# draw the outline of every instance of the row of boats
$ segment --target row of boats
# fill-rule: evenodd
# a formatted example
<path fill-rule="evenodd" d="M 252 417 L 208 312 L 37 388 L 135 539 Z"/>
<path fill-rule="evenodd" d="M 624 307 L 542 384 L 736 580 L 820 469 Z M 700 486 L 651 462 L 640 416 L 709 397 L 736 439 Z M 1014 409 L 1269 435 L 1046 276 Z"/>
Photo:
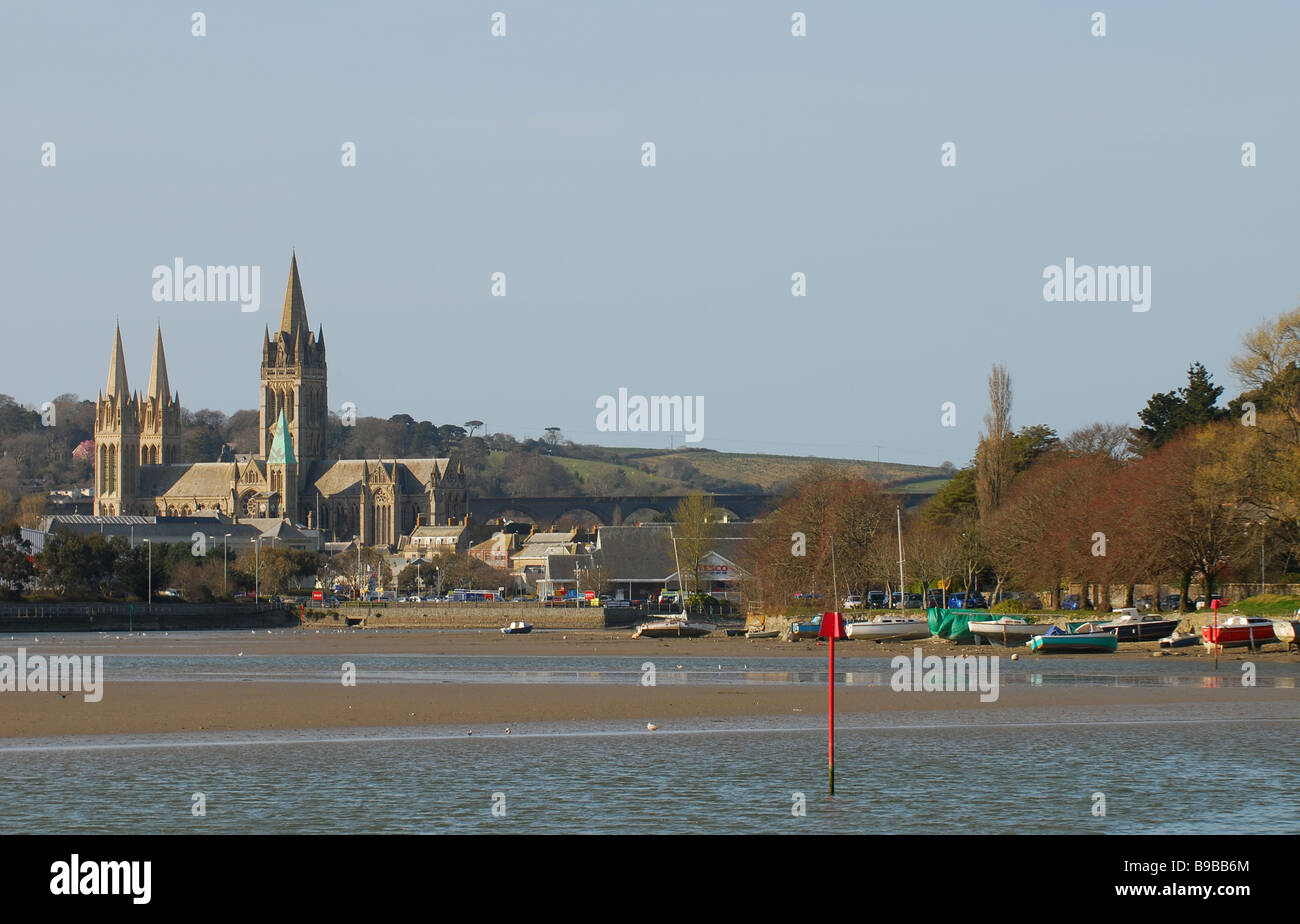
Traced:
<path fill-rule="evenodd" d="M 1181 619 L 1141 613 L 1133 608 L 1125 608 L 1109 621 L 1068 624 L 1064 629 L 1050 622 L 1037 623 L 1010 616 L 969 622 L 966 626 L 978 644 L 1023 645 L 1036 652 L 1114 652 L 1120 642 L 1160 641 L 1163 647 L 1179 647 L 1203 643 L 1208 649 L 1260 645 L 1275 641 L 1300 648 L 1300 611 L 1291 619 L 1281 620 L 1233 615 L 1214 625 L 1206 626 L 1199 635 L 1176 633 Z M 880 641 L 928 638 L 932 635 L 929 620 L 883 615 L 874 619 L 851 622 L 846 625 L 846 633 L 850 638 Z M 821 616 L 808 621 L 793 623 L 788 636 L 791 641 L 815 637 L 819 634 Z"/>

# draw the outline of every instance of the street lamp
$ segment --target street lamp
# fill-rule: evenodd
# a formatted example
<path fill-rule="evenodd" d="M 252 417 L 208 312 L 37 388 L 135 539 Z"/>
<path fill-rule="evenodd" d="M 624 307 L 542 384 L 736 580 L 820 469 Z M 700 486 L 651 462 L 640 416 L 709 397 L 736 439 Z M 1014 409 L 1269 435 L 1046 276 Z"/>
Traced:
<path fill-rule="evenodd" d="M 259 604 L 260 590 L 260 542 L 262 537 L 260 536 L 249 540 L 255 545 L 255 605 Z"/>
<path fill-rule="evenodd" d="M 226 533 L 223 538 L 223 597 L 228 593 L 227 586 L 228 562 L 228 540 L 232 534 Z"/>

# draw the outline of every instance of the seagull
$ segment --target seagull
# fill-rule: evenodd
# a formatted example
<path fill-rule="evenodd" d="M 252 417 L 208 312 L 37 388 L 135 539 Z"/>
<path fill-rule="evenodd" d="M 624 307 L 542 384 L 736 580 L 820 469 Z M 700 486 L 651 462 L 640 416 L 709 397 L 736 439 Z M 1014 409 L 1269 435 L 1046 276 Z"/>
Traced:
<path fill-rule="evenodd" d="M 471 736 L 473 735 L 473 731 L 471 730 L 472 731 L 467 731 L 467 736 Z"/>
<path fill-rule="evenodd" d="M 507 727 L 505 731 L 506 736 L 511 734 L 511 728 Z"/>
<path fill-rule="evenodd" d="M 244 656 L 243 655 L 243 651 L 239 652 L 237 656 L 240 657 Z"/>
<path fill-rule="evenodd" d="M 658 730 L 659 726 L 653 723 L 647 723 L 647 730 L 652 731 Z"/>

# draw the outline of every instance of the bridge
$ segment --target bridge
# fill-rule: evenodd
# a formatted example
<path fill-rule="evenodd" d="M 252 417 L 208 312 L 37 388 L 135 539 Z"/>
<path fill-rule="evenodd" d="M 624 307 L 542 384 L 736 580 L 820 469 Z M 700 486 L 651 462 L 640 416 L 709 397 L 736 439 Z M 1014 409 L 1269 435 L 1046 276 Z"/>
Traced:
<path fill-rule="evenodd" d="M 609 526 L 650 522 L 668 516 L 682 499 L 681 495 L 635 496 L 585 496 L 469 498 L 467 506 L 474 522 L 482 524 L 500 517 L 516 520 L 528 520 L 540 527 L 552 526 L 566 516 L 586 515 L 601 525 Z M 780 502 L 780 494 L 711 494 L 711 499 L 715 507 L 724 512 L 730 520 L 754 520 Z M 896 494 L 906 507 L 912 507 L 928 498 L 929 494 Z"/>

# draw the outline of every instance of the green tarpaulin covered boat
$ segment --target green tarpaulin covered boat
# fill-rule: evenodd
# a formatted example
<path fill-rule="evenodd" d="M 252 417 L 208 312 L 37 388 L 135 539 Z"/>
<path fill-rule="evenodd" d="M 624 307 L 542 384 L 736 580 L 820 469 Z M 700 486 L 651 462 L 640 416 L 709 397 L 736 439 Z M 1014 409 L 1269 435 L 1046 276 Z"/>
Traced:
<path fill-rule="evenodd" d="M 986 610 L 928 608 L 927 614 L 931 634 L 957 642 L 970 641 L 974 638 L 968 627 L 969 622 L 979 622 L 999 618 Z"/>

